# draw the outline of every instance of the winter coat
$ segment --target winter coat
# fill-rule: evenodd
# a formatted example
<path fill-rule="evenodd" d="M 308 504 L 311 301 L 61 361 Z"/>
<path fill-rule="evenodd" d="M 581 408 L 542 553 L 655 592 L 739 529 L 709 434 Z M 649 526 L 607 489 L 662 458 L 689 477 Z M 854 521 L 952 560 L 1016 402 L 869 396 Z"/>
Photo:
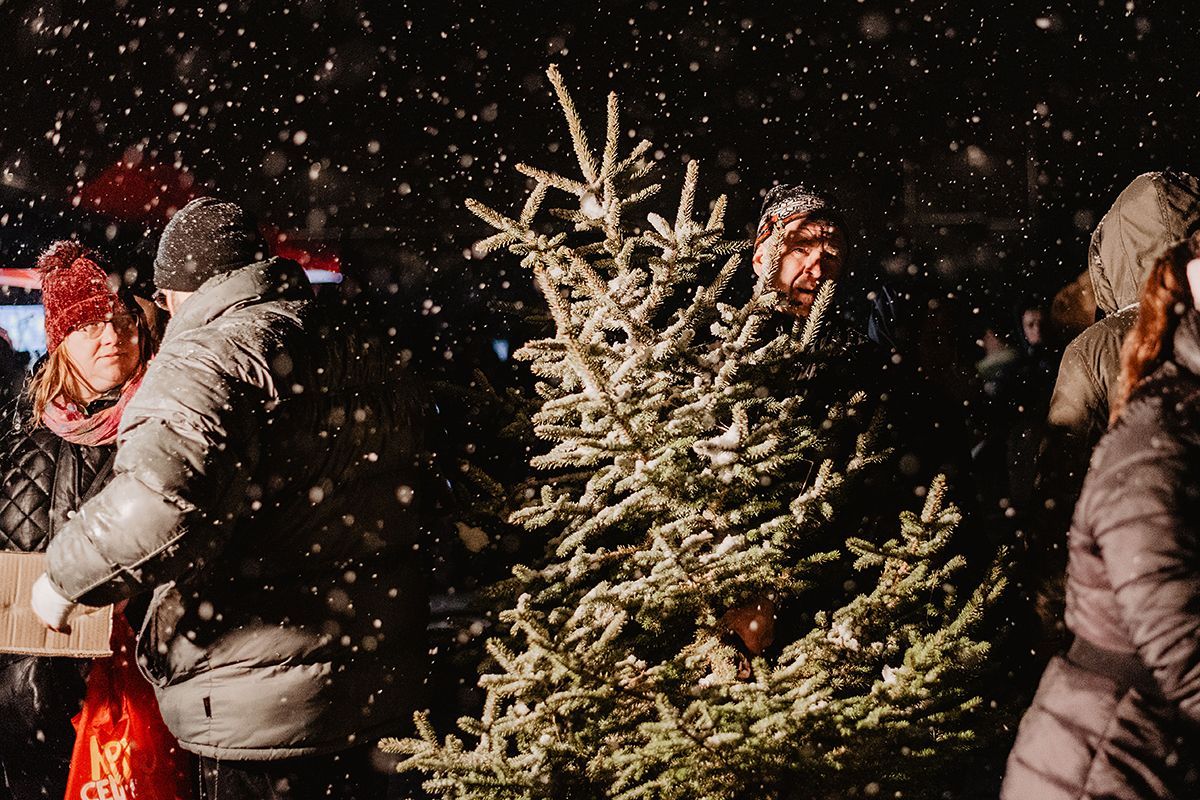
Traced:
<path fill-rule="evenodd" d="M 113 481 L 65 526 L 48 550 L 48 577 L 65 595 L 93 606 L 153 588 L 151 607 L 137 646 L 143 671 L 156 687 L 163 719 L 184 748 L 207 757 L 236 760 L 267 760 L 334 752 L 392 731 L 408 719 L 423 676 L 428 601 L 417 559 L 413 466 L 420 428 L 418 400 L 387 341 L 370 338 L 316 300 L 304 272 L 293 261 L 273 259 L 212 277 L 187 299 L 167 328 L 158 354 L 123 416 Z"/>
<path fill-rule="evenodd" d="M 87 664 L 85 660 L 0 654 L 0 771 L 14 797 L 61 796 L 65 789 L 70 756 L 75 737 L 71 721 L 80 708 L 85 692 L 83 676 Z M 108 476 L 115 446 L 90 447 L 72 444 L 45 428 L 30 429 L 28 408 L 13 409 L 0 444 L 0 550 L 41 553 L 87 495 L 98 489 Z"/>
<path fill-rule="evenodd" d="M 1200 528 L 1200 313 L 1188 311 L 1175 335 L 1171 358 L 1135 394 L 1094 455 L 1070 530 L 1066 623 L 1077 639 L 1067 656 L 1054 658 L 1026 715 L 1010 758 L 1003 798 L 1196 798 L 1200 793 Z"/>
<path fill-rule="evenodd" d="M 27 414 L 23 408 L 14 412 L 0 443 L 0 550 L 23 552 L 43 552 L 52 538 L 81 504 L 85 495 L 94 494 L 108 477 L 116 446 L 90 447 L 71 443 L 44 427 L 30 428 Z"/>
<path fill-rule="evenodd" d="M 1121 345 L 1136 319 L 1138 297 L 1149 270 L 1168 245 L 1188 234 L 1200 220 L 1200 180 L 1186 174 L 1167 171 L 1139 175 L 1120 194 L 1092 234 L 1088 266 L 1098 308 L 1107 315 L 1080 334 L 1064 350 L 1050 404 L 1036 471 L 1036 495 L 1040 501 L 1034 521 L 1034 557 L 1037 583 L 1042 585 L 1045 620 L 1061 617 L 1061 578 L 1066 559 L 1065 537 L 1093 448 L 1108 427 L 1109 411 L 1118 388 Z"/>

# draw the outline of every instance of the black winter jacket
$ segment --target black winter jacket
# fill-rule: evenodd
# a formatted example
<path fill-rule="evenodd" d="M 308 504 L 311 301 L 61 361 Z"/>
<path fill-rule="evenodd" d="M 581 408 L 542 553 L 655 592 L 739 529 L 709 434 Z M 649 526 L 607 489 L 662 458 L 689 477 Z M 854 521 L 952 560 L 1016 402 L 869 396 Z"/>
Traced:
<path fill-rule="evenodd" d="M 71 719 L 78 711 L 86 690 L 82 675 L 88 662 L 74 659 L 0 654 L 0 764 L 6 785 L 14 798 L 63 795 L 74 736 Z M 0 438 L 0 548 L 6 551 L 42 552 L 88 493 L 96 491 L 108 474 L 116 447 L 86 447 L 68 442 L 45 428 L 29 429 L 27 408 L 10 410 L 5 432 Z"/>
<path fill-rule="evenodd" d="M 1127 408 L 1096 449 L 1070 531 L 1066 621 L 1077 642 L 1066 657 L 1053 659 L 1021 728 L 1009 762 L 1004 798 L 1194 798 L 1200 795 L 1200 469 L 1200 312 L 1188 311 L 1174 338 L 1170 358 L 1132 397 Z"/>
<path fill-rule="evenodd" d="M 418 559 L 414 465 L 420 439 L 419 401 L 388 342 L 369 338 L 317 302 L 304 272 L 293 261 L 274 259 L 215 276 L 188 298 L 168 326 L 160 349 L 123 416 L 113 480 L 56 536 L 48 551 L 48 575 L 66 596 L 97 606 L 153 588 L 151 608 L 137 644 L 142 668 L 155 687 L 164 720 L 184 748 L 215 759 L 266 760 L 333 752 L 393 731 L 409 719 L 427 657 L 423 636 L 429 608 Z"/>
<path fill-rule="evenodd" d="M 6 551 L 43 552 L 56 531 L 62 527 L 97 481 L 106 478 L 116 448 L 112 446 L 88 447 L 70 443 L 43 427 L 29 430 L 25 414 L 19 412 L 0 442 L 0 547 Z"/>

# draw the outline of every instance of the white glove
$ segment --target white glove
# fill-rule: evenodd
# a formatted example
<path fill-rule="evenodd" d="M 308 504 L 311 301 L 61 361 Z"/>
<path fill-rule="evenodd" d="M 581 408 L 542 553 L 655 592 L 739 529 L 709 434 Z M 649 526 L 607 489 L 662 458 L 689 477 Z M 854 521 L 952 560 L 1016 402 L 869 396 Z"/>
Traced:
<path fill-rule="evenodd" d="M 70 633 L 70 627 L 67 623 L 67 618 L 76 606 L 74 602 L 63 596 L 50 580 L 46 574 L 42 574 L 32 587 L 31 596 L 31 604 L 34 611 L 49 628 L 60 633 Z"/>

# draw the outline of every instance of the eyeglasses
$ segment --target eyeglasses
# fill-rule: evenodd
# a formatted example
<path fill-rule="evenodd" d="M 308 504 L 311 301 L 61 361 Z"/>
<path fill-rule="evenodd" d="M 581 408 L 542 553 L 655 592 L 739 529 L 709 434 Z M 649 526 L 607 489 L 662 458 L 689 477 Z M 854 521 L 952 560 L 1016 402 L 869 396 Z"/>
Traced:
<path fill-rule="evenodd" d="M 162 310 L 169 311 L 165 290 L 159 289 L 153 293 L 152 300 L 155 305 Z"/>
<path fill-rule="evenodd" d="M 128 314 L 118 314 L 107 319 L 86 324 L 74 329 L 89 339 L 97 339 L 101 337 L 107 325 L 111 324 L 118 336 L 128 336 L 136 332 L 137 324 L 135 318 Z"/>

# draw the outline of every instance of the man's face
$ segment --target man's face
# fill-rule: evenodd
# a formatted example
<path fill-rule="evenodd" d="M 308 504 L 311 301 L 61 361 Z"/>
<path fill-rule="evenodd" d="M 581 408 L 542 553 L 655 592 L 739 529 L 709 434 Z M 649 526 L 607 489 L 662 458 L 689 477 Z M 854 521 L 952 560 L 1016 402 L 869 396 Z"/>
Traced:
<path fill-rule="evenodd" d="M 800 217 L 788 223 L 782 230 L 780 267 L 771 286 L 785 298 L 788 312 L 804 318 L 809 315 L 819 286 L 825 280 L 837 280 L 842 274 L 844 263 L 845 237 L 840 228 L 831 222 Z M 762 275 L 768 265 L 769 238 L 757 247 L 752 260 L 756 274 Z"/>
<path fill-rule="evenodd" d="M 1042 333 L 1043 313 L 1041 309 L 1026 309 L 1022 315 L 1022 324 L 1024 336 L 1029 345 L 1034 346 L 1041 344 L 1042 340 Z"/>

